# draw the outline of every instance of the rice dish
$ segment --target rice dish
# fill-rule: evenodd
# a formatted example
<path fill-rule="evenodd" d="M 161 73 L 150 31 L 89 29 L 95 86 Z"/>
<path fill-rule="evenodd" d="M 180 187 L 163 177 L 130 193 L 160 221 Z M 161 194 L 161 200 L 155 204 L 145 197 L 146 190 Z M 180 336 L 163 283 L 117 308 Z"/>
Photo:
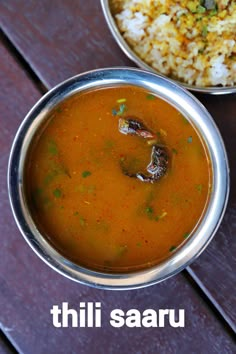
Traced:
<path fill-rule="evenodd" d="M 155 0 L 111 0 L 110 5 L 119 30 L 128 44 L 138 56 L 155 70 L 167 76 L 188 84 L 201 87 L 214 86 L 234 86 L 236 82 L 236 2 L 228 0 L 189 1 Z"/>

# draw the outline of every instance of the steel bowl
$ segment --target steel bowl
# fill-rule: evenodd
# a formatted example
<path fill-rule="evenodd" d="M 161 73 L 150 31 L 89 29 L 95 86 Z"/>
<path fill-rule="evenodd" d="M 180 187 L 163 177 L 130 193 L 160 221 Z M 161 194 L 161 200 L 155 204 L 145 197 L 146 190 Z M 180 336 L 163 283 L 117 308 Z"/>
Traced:
<path fill-rule="evenodd" d="M 60 84 L 51 90 L 39 100 L 27 115 L 20 126 L 13 143 L 9 159 L 8 174 L 8 186 L 11 208 L 17 224 L 26 241 L 40 258 L 52 268 L 63 275 L 75 281 L 99 288 L 112 289 L 131 289 L 143 287 L 157 283 L 178 273 L 196 259 L 214 236 L 223 216 L 226 206 L 229 190 L 229 171 L 226 153 L 221 136 L 211 116 L 202 104 L 191 94 L 173 81 L 143 70 L 122 67 L 124 68 L 111 68 L 96 70 L 84 73 L 69 79 Z M 167 259 L 151 268 L 129 273 L 113 274 L 91 270 L 73 263 L 61 255 L 40 232 L 33 220 L 27 201 L 25 190 L 25 180 L 24 173 L 27 162 L 27 153 L 30 145 L 42 123 L 47 119 L 52 109 L 67 98 L 82 91 L 121 85 L 131 85 L 143 88 L 163 99 L 180 111 L 195 127 L 205 142 L 211 161 L 213 172 L 213 184 L 210 199 L 204 215 L 200 223 L 186 243 Z"/>
<path fill-rule="evenodd" d="M 113 16 L 111 12 L 109 4 L 109 0 L 100 0 L 102 8 L 106 21 L 111 32 L 118 45 L 127 56 L 131 60 L 139 67 L 143 69 L 159 74 L 160 76 L 167 77 L 159 72 L 149 65 L 138 56 L 131 48 L 125 40 L 121 34 L 117 26 Z M 207 94 L 211 94 L 218 95 L 236 93 L 236 86 L 232 86 L 220 87 L 216 86 L 206 87 L 200 87 L 192 85 L 187 84 L 177 80 L 173 80 L 177 83 L 181 85 L 187 89 L 191 91 L 203 93 Z"/>

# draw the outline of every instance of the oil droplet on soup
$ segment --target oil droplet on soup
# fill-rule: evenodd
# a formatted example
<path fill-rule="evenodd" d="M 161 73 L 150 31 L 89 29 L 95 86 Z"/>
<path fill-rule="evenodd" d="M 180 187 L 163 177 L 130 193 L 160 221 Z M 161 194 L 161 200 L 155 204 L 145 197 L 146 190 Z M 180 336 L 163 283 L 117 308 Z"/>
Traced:
<path fill-rule="evenodd" d="M 94 269 L 117 272 L 131 271 L 153 265 L 168 257 L 190 237 L 191 233 L 200 221 L 209 198 L 211 181 L 211 167 L 205 146 L 196 130 L 176 109 L 150 92 L 130 86 L 105 88 L 76 95 L 62 102 L 48 117 L 47 123 L 43 125 L 31 144 L 25 176 L 26 192 L 32 216 L 39 229 L 56 249 L 67 258 L 78 264 Z M 158 178 L 152 178 L 162 163 L 166 164 Z M 159 150 L 159 157 L 154 153 Z"/>

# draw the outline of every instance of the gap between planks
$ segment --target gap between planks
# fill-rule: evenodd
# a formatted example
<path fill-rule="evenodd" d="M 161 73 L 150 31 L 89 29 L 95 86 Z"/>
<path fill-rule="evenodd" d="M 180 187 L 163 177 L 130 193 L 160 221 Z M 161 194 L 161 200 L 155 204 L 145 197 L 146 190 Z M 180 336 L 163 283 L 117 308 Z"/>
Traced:
<path fill-rule="evenodd" d="M 191 279 L 191 282 L 193 282 L 193 285 L 197 291 L 203 295 L 202 297 L 204 298 L 205 302 L 207 301 L 209 306 L 211 303 L 211 308 L 214 309 L 215 314 L 219 317 L 223 318 L 226 323 L 227 326 L 231 331 L 234 336 L 236 333 L 236 326 L 214 298 L 196 274 L 190 267 L 186 267 L 185 272 L 186 278 Z"/>
<path fill-rule="evenodd" d="M 48 89 L 44 84 L 32 67 L 31 67 L 29 63 L 24 57 L 18 49 L 14 45 L 7 36 L 1 28 L 0 30 L 0 39 L 3 44 L 8 50 L 14 58 L 21 68 L 22 68 L 29 78 L 34 84 L 40 93 L 43 95 L 48 91 Z"/>
<path fill-rule="evenodd" d="M 4 344 L 7 349 L 8 350 L 5 352 L 9 353 L 7 352 L 14 354 L 20 353 L 16 348 L 15 343 L 12 342 L 8 337 L 6 333 L 7 333 L 7 329 L 1 328 L 0 331 L 0 339 L 3 344 Z"/>

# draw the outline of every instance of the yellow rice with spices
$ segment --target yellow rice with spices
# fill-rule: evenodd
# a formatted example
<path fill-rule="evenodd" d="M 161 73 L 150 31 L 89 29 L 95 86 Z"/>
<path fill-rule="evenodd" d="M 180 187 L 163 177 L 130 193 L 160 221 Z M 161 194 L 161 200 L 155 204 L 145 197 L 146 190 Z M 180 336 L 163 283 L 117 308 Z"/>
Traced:
<path fill-rule="evenodd" d="M 124 38 L 138 56 L 157 71 L 163 74 L 188 84 L 202 87 L 211 86 L 234 86 L 236 82 L 236 2 L 228 0 L 183 1 L 161 0 L 111 0 L 110 4 L 118 27 Z"/>

